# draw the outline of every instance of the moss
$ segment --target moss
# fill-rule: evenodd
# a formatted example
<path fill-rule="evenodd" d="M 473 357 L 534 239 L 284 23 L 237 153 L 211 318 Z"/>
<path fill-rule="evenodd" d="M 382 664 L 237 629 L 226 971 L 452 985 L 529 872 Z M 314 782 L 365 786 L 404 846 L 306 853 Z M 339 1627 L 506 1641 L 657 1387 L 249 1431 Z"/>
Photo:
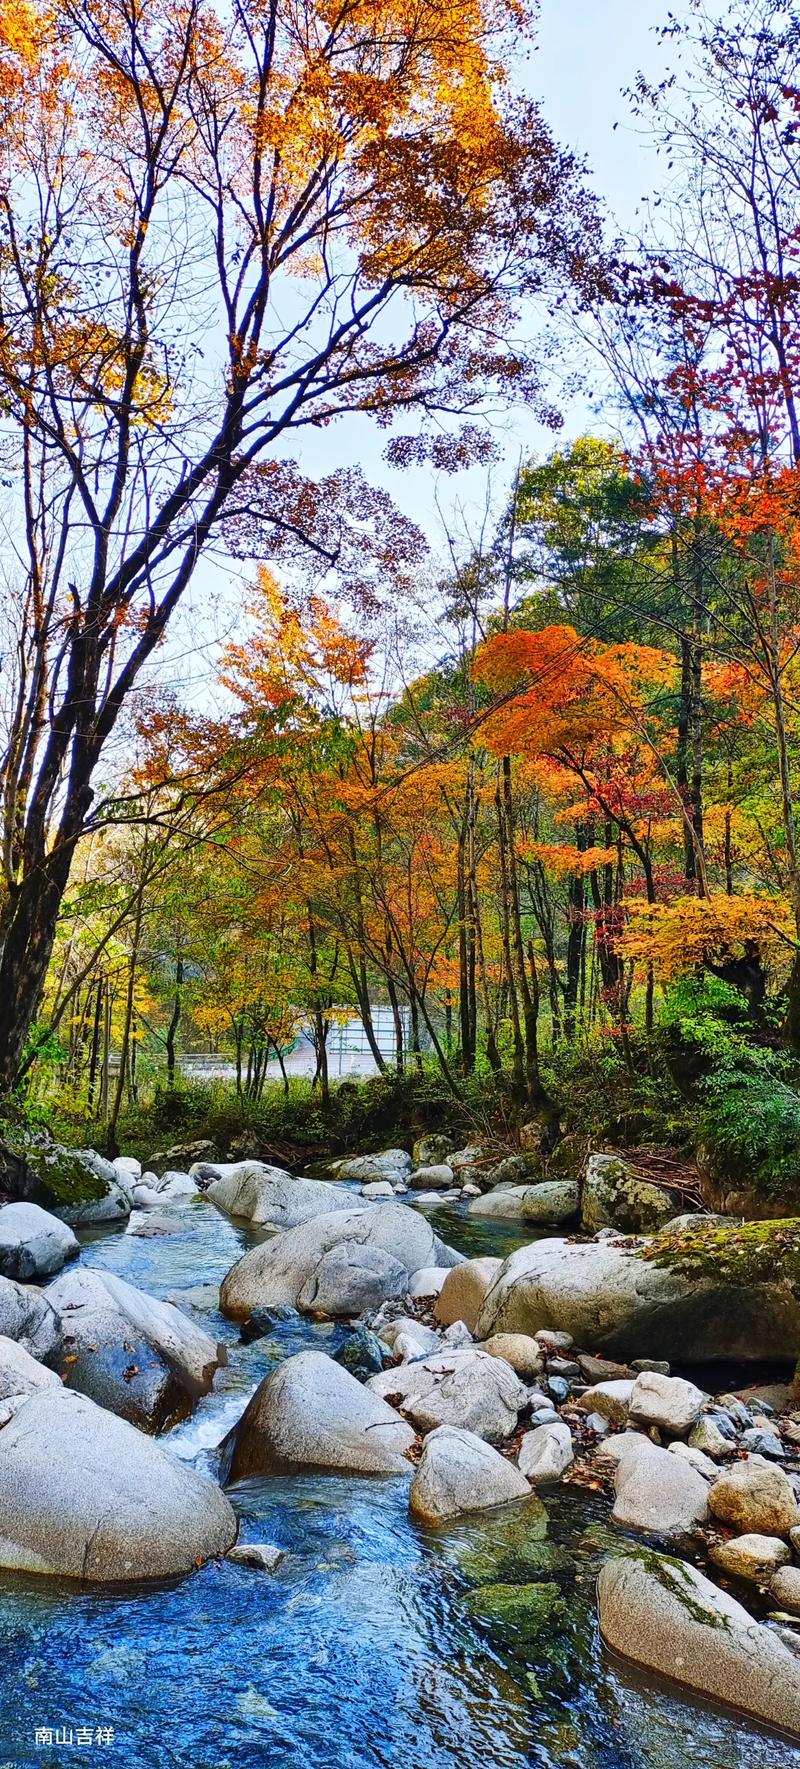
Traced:
<path fill-rule="evenodd" d="M 676 1270 L 689 1277 L 714 1279 L 731 1286 L 749 1288 L 756 1285 L 783 1283 L 800 1295 L 800 1217 L 771 1221 L 751 1222 L 736 1226 L 703 1225 L 656 1237 L 649 1245 L 637 1249 L 638 1256 L 660 1266 Z"/>
<path fill-rule="evenodd" d="M 478 1587 L 465 1598 L 465 1609 L 471 1618 L 505 1643 L 534 1643 L 566 1620 L 566 1610 L 558 1585 L 554 1582 L 523 1584 L 491 1584 Z"/>
<path fill-rule="evenodd" d="M 675 1557 L 662 1554 L 643 1546 L 638 1546 L 627 1556 L 639 1561 L 650 1575 L 659 1581 L 664 1589 L 685 1608 L 693 1620 L 705 1626 L 726 1632 L 731 1631 L 727 1618 L 707 1606 L 697 1595 L 690 1571 L 686 1564 Z"/>
<path fill-rule="evenodd" d="M 548 1541 L 528 1540 L 510 1548 L 500 1548 L 493 1554 L 490 1548 L 468 1555 L 462 1563 L 462 1570 L 466 1577 L 473 1578 L 481 1585 L 496 1581 L 508 1585 L 534 1584 L 543 1582 L 570 1583 L 575 1577 L 575 1565 L 567 1551 L 558 1545 Z"/>
<path fill-rule="evenodd" d="M 59 1148 L 27 1146 L 18 1151 L 19 1157 L 34 1176 L 40 1190 L 61 1207 L 74 1207 L 104 1198 L 109 1187 L 79 1156 Z"/>

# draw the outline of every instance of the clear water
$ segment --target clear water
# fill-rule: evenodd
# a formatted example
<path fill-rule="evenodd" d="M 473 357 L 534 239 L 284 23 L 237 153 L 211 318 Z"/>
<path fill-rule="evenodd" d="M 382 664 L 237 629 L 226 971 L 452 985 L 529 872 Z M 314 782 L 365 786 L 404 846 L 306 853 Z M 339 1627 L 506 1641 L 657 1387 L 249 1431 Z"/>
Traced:
<path fill-rule="evenodd" d="M 287 1550 L 278 1574 L 269 1577 L 223 1561 L 174 1586 L 116 1594 L 7 1579 L 0 1584 L 0 1769 L 31 1763 L 157 1769 L 685 1769 L 800 1769 L 800 1748 L 696 1705 L 613 1664 L 598 1643 L 593 1593 L 599 1551 L 590 1531 L 604 1516 L 603 1501 L 567 1488 L 547 1499 L 551 1536 L 569 1546 L 580 1566 L 560 1656 L 516 1657 L 493 1649 L 464 1616 L 465 1557 L 502 1540 L 512 1524 L 501 1516 L 438 1533 L 419 1530 L 408 1519 L 406 1482 L 310 1477 L 256 1482 L 233 1491 L 243 1539 L 271 1541 Z M 86 1240 L 84 1258 L 191 1310 L 229 1343 L 230 1363 L 213 1394 L 163 1439 L 174 1453 L 213 1473 L 215 1447 L 268 1367 L 301 1344 L 337 1345 L 342 1328 L 292 1323 L 247 1348 L 217 1312 L 215 1287 L 249 1237 L 205 1203 L 192 1203 L 174 1211 L 182 1233 L 158 1241 L 116 1234 Z M 71 1729 L 74 1741 L 36 1747 L 36 1728 Z M 114 1728 L 113 1743 L 78 1744 L 81 1727 Z M 495 1251 L 489 1226 L 482 1223 L 482 1249 Z"/>

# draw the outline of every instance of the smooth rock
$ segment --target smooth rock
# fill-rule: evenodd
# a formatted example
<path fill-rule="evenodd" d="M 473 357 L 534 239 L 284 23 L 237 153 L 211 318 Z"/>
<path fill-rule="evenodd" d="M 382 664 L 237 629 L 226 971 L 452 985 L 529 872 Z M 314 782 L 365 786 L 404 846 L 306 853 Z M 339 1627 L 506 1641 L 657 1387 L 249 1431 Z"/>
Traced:
<path fill-rule="evenodd" d="M 713 1458 L 724 1458 L 730 1456 L 735 1446 L 720 1430 L 715 1421 L 708 1416 L 701 1416 L 691 1430 L 688 1440 L 689 1446 Z"/>
<path fill-rule="evenodd" d="M 689 1464 L 643 1438 L 644 1449 L 622 1455 L 617 1464 L 612 1522 L 622 1529 L 644 1534 L 657 1539 L 684 1538 L 708 1519 L 710 1489 L 706 1480 Z"/>
<path fill-rule="evenodd" d="M 680 1440 L 676 1440 L 667 1446 L 670 1452 L 689 1462 L 707 1481 L 713 1481 L 718 1477 L 719 1470 L 715 1463 L 701 1451 Z"/>
<path fill-rule="evenodd" d="M 234 1545 L 227 1553 L 226 1558 L 236 1564 L 264 1572 L 274 1572 L 285 1557 L 284 1551 L 271 1544 L 248 1542 Z"/>
<path fill-rule="evenodd" d="M 36 1359 L 51 1365 L 56 1363 L 60 1355 L 62 1343 L 62 1333 L 60 1316 L 44 1293 L 36 1287 L 25 1285 L 0 1277 L 0 1334 L 17 1342 Z"/>
<path fill-rule="evenodd" d="M 408 1182 L 410 1189 L 418 1191 L 444 1191 L 452 1188 L 454 1181 L 454 1171 L 449 1165 L 440 1163 L 435 1165 L 420 1167 L 410 1173 Z"/>
<path fill-rule="evenodd" d="M 238 1527 L 230 1502 L 215 1484 L 196 1473 L 126 1422 L 60 1385 L 29 1396 L 0 1434 L 0 1566 L 16 1571 L 68 1577 L 87 1582 L 127 1582 L 175 1577 L 232 1547 Z"/>
<path fill-rule="evenodd" d="M 469 1260 L 455 1267 L 448 1275 L 437 1298 L 434 1309 L 435 1318 L 446 1326 L 460 1320 L 474 1333 L 478 1317 L 491 1286 L 496 1279 L 503 1263 L 500 1259 L 492 1257 L 482 1257 Z M 481 1337 L 492 1336 L 489 1332 Z"/>
<path fill-rule="evenodd" d="M 776 1571 L 770 1583 L 770 1595 L 780 1608 L 791 1614 L 800 1616 L 800 1567 L 785 1565 Z"/>
<path fill-rule="evenodd" d="M 262 1381 L 237 1425 L 224 1441 L 222 1460 L 223 1479 L 232 1481 L 302 1470 L 343 1471 L 360 1474 L 408 1474 L 412 1471 L 405 1454 L 416 1435 L 406 1422 L 373 1390 L 373 1381 L 365 1385 L 322 1352 L 306 1350 L 283 1361 Z"/>
<path fill-rule="evenodd" d="M 62 1269 L 66 1262 L 77 1257 L 80 1251 L 79 1244 L 72 1230 L 66 1223 L 34 1203 L 14 1202 L 0 1208 L 0 1275 L 23 1283 L 51 1275 Z"/>
<path fill-rule="evenodd" d="M 485 1510 L 530 1497 L 530 1485 L 517 1468 L 474 1432 L 447 1425 L 434 1429 L 425 1438 L 421 1460 L 410 1486 L 410 1509 L 412 1516 L 425 1523 L 438 1524 L 461 1515 Z"/>
<path fill-rule="evenodd" d="M 635 1555 L 607 1561 L 599 1574 L 598 1593 L 601 1634 L 611 1648 L 645 1668 L 687 1685 L 699 1694 L 728 1705 L 770 1725 L 800 1734 L 800 1662 L 774 1632 L 755 1621 L 741 1605 L 689 1564 L 661 1556 L 644 1560 Z"/>
<path fill-rule="evenodd" d="M 62 1320 L 63 1344 L 60 1372 L 66 1385 L 144 1429 L 158 1429 L 177 1413 L 188 1410 L 194 1399 L 210 1390 L 217 1367 L 228 1361 L 226 1348 L 212 1340 L 200 1325 L 172 1305 L 141 1292 L 111 1272 L 81 1267 L 60 1275 L 45 1293 Z"/>
<path fill-rule="evenodd" d="M 577 1398 L 576 1405 L 587 1413 L 596 1412 L 613 1424 L 625 1424 L 628 1414 L 631 1396 L 635 1385 L 632 1379 L 601 1382 L 587 1389 Z"/>
<path fill-rule="evenodd" d="M 719 1475 L 709 1492 L 709 1504 L 714 1515 L 740 1532 L 785 1535 L 800 1522 L 800 1514 L 792 1487 L 782 1469 L 751 1459 L 735 1463 Z"/>
<path fill-rule="evenodd" d="M 91 1149 L 70 1151 L 70 1159 L 80 1164 L 104 1189 L 102 1195 L 76 1204 L 53 1206 L 60 1218 L 74 1227 L 125 1223 L 132 1207 L 133 1181 L 125 1174 L 118 1172 L 112 1163 Z"/>
<path fill-rule="evenodd" d="M 435 1331 L 412 1317 L 402 1316 L 398 1319 L 384 1324 L 377 1329 L 377 1335 L 382 1342 L 392 1350 L 398 1359 L 403 1360 L 413 1357 L 423 1357 L 439 1349 L 440 1339 Z"/>
<path fill-rule="evenodd" d="M 477 1337 L 484 1339 L 499 1331 L 534 1333 L 543 1328 L 564 1328 L 579 1343 L 620 1358 L 647 1356 L 677 1362 L 735 1358 L 750 1361 L 794 1354 L 800 1341 L 800 1301 L 779 1285 L 722 1286 L 716 1280 L 692 1278 L 643 1260 L 629 1247 L 612 1241 L 581 1243 L 545 1238 L 517 1250 L 504 1261 L 485 1298 L 477 1324 Z"/>
<path fill-rule="evenodd" d="M 4 1402 L 16 1397 L 26 1397 L 42 1388 L 61 1386 L 59 1376 L 36 1359 L 19 1342 L 0 1335 L 0 1401 Z"/>
<path fill-rule="evenodd" d="M 111 1162 L 118 1177 L 123 1183 L 131 1187 L 141 1180 L 142 1174 L 142 1164 L 137 1158 L 129 1156 L 118 1156 Z"/>
<path fill-rule="evenodd" d="M 527 1401 L 527 1391 L 508 1364 L 471 1346 L 463 1350 L 439 1351 L 421 1360 L 388 1370 L 370 1379 L 367 1387 L 399 1407 L 423 1433 L 444 1424 L 458 1426 L 490 1441 L 501 1440 L 515 1431 L 519 1413 Z"/>
<path fill-rule="evenodd" d="M 368 1182 L 361 1187 L 361 1196 L 371 1200 L 393 1198 L 395 1194 L 395 1188 L 388 1180 Z M 348 1208 L 348 1200 L 339 1193 L 340 1207 Z M 332 1186 L 330 1190 L 336 1190 Z"/>
<path fill-rule="evenodd" d="M 530 1336 L 519 1334 L 497 1334 L 482 1343 L 480 1348 L 492 1356 L 502 1358 L 524 1381 L 532 1381 L 543 1373 L 545 1362 L 541 1346 Z"/>
<path fill-rule="evenodd" d="M 399 1297 L 406 1292 L 410 1275 L 426 1265 L 446 1264 L 449 1252 L 434 1234 L 426 1220 L 415 1209 L 396 1203 L 373 1203 L 318 1216 L 248 1251 L 231 1269 L 220 1288 L 221 1310 L 234 1319 L 244 1319 L 258 1308 L 278 1302 L 293 1304 L 303 1313 L 337 1316 L 359 1314 L 390 1297 Z"/>
<path fill-rule="evenodd" d="M 670 1437 L 685 1437 L 699 1417 L 708 1397 L 694 1384 L 683 1379 L 652 1372 L 642 1372 L 637 1376 L 629 1404 L 631 1421 L 648 1427 L 655 1425 L 664 1434 Z"/>
<path fill-rule="evenodd" d="M 631 1380 L 633 1367 L 607 1359 L 580 1353 L 577 1358 L 578 1367 L 587 1384 L 592 1385 L 607 1381 Z"/>
<path fill-rule="evenodd" d="M 412 1159 L 406 1151 L 399 1149 L 390 1149 L 374 1155 L 348 1158 L 332 1164 L 331 1169 L 339 1180 L 356 1180 L 367 1181 L 400 1178 L 404 1178 L 410 1174 L 412 1169 Z"/>
<path fill-rule="evenodd" d="M 449 1272 L 450 1268 L 439 1266 L 431 1266 L 412 1273 L 409 1279 L 408 1294 L 413 1298 L 425 1298 L 439 1295 Z"/>
<path fill-rule="evenodd" d="M 767 1584 L 776 1571 L 790 1560 L 790 1550 L 782 1540 L 773 1536 L 751 1533 L 727 1541 L 712 1544 L 709 1550 L 709 1559 L 713 1565 L 726 1574 L 759 1584 Z"/>
<path fill-rule="evenodd" d="M 558 1481 L 575 1458 L 571 1434 L 567 1425 L 559 1421 L 552 1423 L 545 1423 L 526 1433 L 522 1438 L 518 1458 L 518 1465 L 521 1472 L 535 1487 Z"/>

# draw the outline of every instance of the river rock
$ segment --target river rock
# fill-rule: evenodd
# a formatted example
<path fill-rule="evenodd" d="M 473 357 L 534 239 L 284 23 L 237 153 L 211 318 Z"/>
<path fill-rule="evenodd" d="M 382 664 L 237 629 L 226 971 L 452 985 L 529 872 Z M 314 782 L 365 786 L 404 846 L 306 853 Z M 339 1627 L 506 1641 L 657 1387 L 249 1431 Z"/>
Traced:
<path fill-rule="evenodd" d="M 612 1356 L 662 1358 L 677 1362 L 735 1358 L 748 1361 L 794 1355 L 800 1339 L 800 1302 L 783 1285 L 726 1286 L 714 1278 L 690 1277 L 644 1260 L 631 1248 L 609 1241 L 580 1244 L 560 1239 L 544 1239 L 516 1250 L 503 1263 L 486 1295 L 477 1324 L 477 1334 L 482 1340 L 499 1331 L 535 1333 L 541 1328 L 565 1328 L 579 1344 L 589 1345 Z"/>
<path fill-rule="evenodd" d="M 423 1433 L 443 1424 L 459 1426 L 487 1440 L 502 1440 L 516 1430 L 518 1415 L 527 1402 L 527 1391 L 508 1364 L 473 1347 L 461 1350 L 439 1351 L 421 1360 L 387 1370 L 369 1380 L 369 1388 L 403 1410 Z"/>
<path fill-rule="evenodd" d="M 606 1561 L 598 1578 L 598 1596 L 601 1634 L 611 1648 L 647 1669 L 689 1686 L 699 1694 L 745 1711 L 758 1720 L 793 1733 L 800 1733 L 800 1662 L 775 1632 L 757 1623 L 733 1597 L 717 1588 L 695 1566 L 663 1556 L 648 1556 L 645 1561 L 636 1554 Z"/>
<path fill-rule="evenodd" d="M 223 1442 L 222 1478 L 233 1481 L 313 1469 L 368 1474 L 409 1474 L 411 1469 L 405 1453 L 414 1441 L 414 1430 L 373 1389 L 373 1382 L 364 1385 L 320 1351 L 304 1351 L 283 1361 L 262 1381 L 236 1427 Z"/>
<path fill-rule="evenodd" d="M 0 1277 L 0 1334 L 17 1342 L 34 1358 L 53 1366 L 61 1354 L 62 1338 L 60 1317 L 47 1297 L 37 1288 Z"/>
<path fill-rule="evenodd" d="M 422 1167 L 438 1165 L 449 1162 L 449 1158 L 454 1148 L 453 1140 L 444 1133 L 426 1133 L 414 1141 L 412 1152 L 412 1167 L 416 1169 Z"/>
<path fill-rule="evenodd" d="M 676 1440 L 668 1445 L 669 1451 L 690 1463 L 708 1482 L 716 1480 L 719 1470 L 715 1463 L 701 1451 L 680 1440 Z"/>
<path fill-rule="evenodd" d="M 248 1542 L 234 1545 L 228 1552 L 226 1558 L 232 1562 L 258 1571 L 273 1572 L 284 1559 L 284 1551 L 272 1544 Z"/>
<path fill-rule="evenodd" d="M 785 1565 L 776 1570 L 771 1580 L 769 1590 L 771 1598 L 782 1609 L 790 1614 L 800 1616 L 800 1567 Z"/>
<path fill-rule="evenodd" d="M 80 1149 L 62 1156 L 62 1166 L 67 1160 L 85 1172 L 98 1190 L 102 1188 L 101 1194 L 74 1203 L 54 1204 L 54 1211 L 63 1221 L 75 1227 L 124 1223 L 129 1215 L 133 1201 L 133 1183 L 127 1175 L 118 1172 L 112 1163 L 91 1149 Z M 76 1182 L 75 1190 L 80 1191 L 80 1183 Z"/>
<path fill-rule="evenodd" d="M 713 1458 L 727 1458 L 734 1452 L 735 1444 L 724 1435 L 715 1421 L 705 1414 L 699 1418 L 689 1434 L 688 1442 L 691 1447 Z"/>
<path fill-rule="evenodd" d="M 395 1188 L 389 1180 L 368 1182 L 360 1187 L 360 1196 L 372 1201 L 395 1197 Z M 340 1207 L 349 1208 L 349 1201 L 345 1196 Z"/>
<path fill-rule="evenodd" d="M 482 1257 L 468 1260 L 452 1269 L 444 1283 L 434 1306 L 435 1318 L 447 1327 L 460 1319 L 473 1334 L 487 1294 L 501 1268 L 503 1261 L 494 1257 Z M 487 1333 L 481 1337 L 491 1336 Z"/>
<path fill-rule="evenodd" d="M 709 1503 L 714 1516 L 742 1532 L 785 1536 L 800 1522 L 800 1514 L 793 1489 L 786 1475 L 780 1468 L 767 1465 L 754 1458 L 737 1462 L 721 1473 L 709 1491 Z"/>
<path fill-rule="evenodd" d="M 525 1186 L 500 1185 L 471 1200 L 467 1208 L 469 1217 L 504 1219 L 522 1221 L 523 1217 L 523 1200 L 529 1188 Z"/>
<path fill-rule="evenodd" d="M 36 1359 L 18 1342 L 0 1335 L 0 1401 L 5 1402 L 11 1398 L 28 1395 L 42 1388 L 60 1386 L 60 1377 Z"/>
<path fill-rule="evenodd" d="M 293 1304 L 303 1313 L 333 1317 L 359 1314 L 405 1292 L 411 1275 L 423 1266 L 453 1262 L 459 1257 L 441 1243 L 421 1214 L 403 1204 L 367 1204 L 317 1217 L 250 1250 L 233 1266 L 221 1285 L 220 1299 L 223 1312 L 235 1319 L 245 1319 L 256 1309 L 279 1302 Z"/>
<path fill-rule="evenodd" d="M 593 1233 L 608 1226 L 630 1235 L 657 1232 L 675 1213 L 675 1201 L 668 1192 L 637 1177 L 619 1157 L 601 1153 L 588 1155 L 585 1173 L 582 1198 L 582 1219 L 584 1227 Z"/>
<path fill-rule="evenodd" d="M 0 1566 L 16 1571 L 69 1577 L 84 1581 L 127 1582 L 168 1578 L 189 1572 L 200 1562 L 226 1551 L 236 1538 L 237 1524 L 230 1502 L 215 1484 L 194 1472 L 126 1422 L 60 1385 L 32 1395 L 0 1433 Z"/>
<path fill-rule="evenodd" d="M 66 1223 L 34 1203 L 14 1202 L 0 1208 L 0 1275 L 23 1282 L 48 1276 L 62 1269 L 66 1262 L 78 1256 L 80 1248 L 73 1231 Z"/>
<path fill-rule="evenodd" d="M 450 1189 L 454 1182 L 454 1171 L 449 1165 L 442 1163 L 421 1167 L 411 1172 L 408 1182 L 410 1189 L 423 1192 L 431 1190 L 436 1191 L 444 1191 Z"/>
<path fill-rule="evenodd" d="M 81 1266 L 53 1281 L 45 1295 L 60 1315 L 64 1337 L 60 1370 L 65 1383 L 143 1429 L 157 1430 L 178 1412 L 187 1410 L 194 1399 L 210 1390 L 217 1367 L 228 1361 L 225 1347 L 215 1343 L 199 1325 L 175 1307 L 146 1294 L 111 1273 Z"/>
<path fill-rule="evenodd" d="M 481 1349 L 492 1356 L 502 1358 L 524 1381 L 532 1381 L 544 1371 L 545 1361 L 542 1349 L 536 1340 L 523 1334 L 498 1334 L 483 1342 Z"/>
<path fill-rule="evenodd" d="M 376 1329 L 378 1338 L 392 1350 L 398 1360 L 403 1361 L 426 1356 L 439 1349 L 440 1339 L 435 1331 L 413 1317 L 402 1316 L 395 1320 L 381 1325 Z"/>
<path fill-rule="evenodd" d="M 404 1149 L 389 1149 L 377 1154 L 348 1158 L 332 1163 L 330 1169 L 338 1180 L 354 1180 L 366 1182 L 374 1180 L 405 1180 L 412 1171 L 412 1159 Z"/>
<path fill-rule="evenodd" d="M 318 1216 L 352 1208 L 352 1199 L 333 1183 L 305 1178 L 294 1179 L 288 1172 L 257 1161 L 248 1161 L 215 1168 L 216 1176 L 206 1186 L 206 1195 L 215 1206 L 230 1215 L 281 1230 L 293 1228 Z"/>
<path fill-rule="evenodd" d="M 587 1389 L 578 1399 L 576 1404 L 584 1411 L 598 1414 L 612 1424 L 626 1424 L 630 1402 L 635 1385 L 633 1379 L 603 1381 Z"/>
<path fill-rule="evenodd" d="M 541 1223 L 559 1226 L 577 1219 L 580 1207 L 578 1182 L 571 1180 L 551 1180 L 527 1186 L 522 1205 L 522 1216 L 524 1221 L 532 1224 Z"/>
<path fill-rule="evenodd" d="M 773 1536 L 751 1533 L 726 1541 L 713 1544 L 709 1550 L 709 1561 L 724 1573 L 758 1584 L 766 1584 L 777 1571 L 791 1559 L 790 1550 L 782 1540 Z"/>
<path fill-rule="evenodd" d="M 137 1158 L 130 1156 L 118 1156 L 112 1162 L 115 1172 L 122 1183 L 127 1187 L 131 1188 L 142 1179 L 142 1164 Z"/>
<path fill-rule="evenodd" d="M 638 1374 L 630 1399 L 629 1406 L 631 1421 L 647 1427 L 656 1426 L 665 1436 L 678 1438 L 686 1436 L 699 1417 L 708 1397 L 694 1384 L 686 1380 L 649 1371 Z"/>
<path fill-rule="evenodd" d="M 575 1458 L 571 1434 L 567 1425 L 560 1421 L 545 1423 L 526 1433 L 521 1440 L 518 1461 L 520 1472 L 535 1486 L 551 1483 L 559 1480 Z"/>
<path fill-rule="evenodd" d="M 622 1454 L 617 1462 L 612 1520 L 620 1528 L 660 1539 L 683 1538 L 708 1519 L 710 1489 L 705 1479 L 689 1464 L 642 1438 L 642 1448 Z M 603 1445 L 604 1453 L 612 1446 Z"/>
<path fill-rule="evenodd" d="M 421 1460 L 411 1484 L 409 1501 L 411 1514 L 423 1523 L 438 1524 L 465 1514 L 483 1511 L 530 1497 L 530 1486 L 518 1469 L 477 1434 L 461 1428 L 443 1425 L 430 1432 L 425 1438 Z"/>
<path fill-rule="evenodd" d="M 413 1298 L 425 1298 L 438 1296 L 448 1275 L 449 1268 L 440 1266 L 434 1266 L 421 1269 L 410 1276 L 408 1287 L 408 1294 Z"/>

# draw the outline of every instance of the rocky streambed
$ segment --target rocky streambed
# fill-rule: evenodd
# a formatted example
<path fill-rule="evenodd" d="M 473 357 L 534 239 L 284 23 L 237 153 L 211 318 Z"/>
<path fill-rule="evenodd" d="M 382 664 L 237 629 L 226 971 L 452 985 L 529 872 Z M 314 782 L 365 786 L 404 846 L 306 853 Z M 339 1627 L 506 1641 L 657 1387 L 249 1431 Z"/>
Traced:
<path fill-rule="evenodd" d="M 796 1606 L 800 1409 L 786 1383 L 720 1395 L 692 1382 L 678 1303 L 699 1281 L 638 1259 L 627 1238 L 533 1241 L 531 1226 L 481 1211 L 440 1187 L 409 1187 L 406 1159 L 398 1168 L 335 1179 L 332 1194 L 250 1163 L 236 1174 L 199 1165 L 188 1183 L 160 1175 L 140 1203 L 132 1168 L 117 1221 L 76 1226 L 77 1247 L 48 1222 L 0 1219 L 1 1268 L 28 1261 L 24 1279 L 0 1279 L 0 1627 L 0 1755 L 5 1762 L 94 1763 L 104 1754 L 128 1764 L 203 1769 L 346 1765 L 542 1765 L 552 1769 L 800 1768 L 800 1743 L 715 1704 L 731 1702 L 794 1730 L 800 1684 Z M 716 1357 L 724 1314 L 704 1277 L 691 1325 L 699 1354 Z M 40 1553 L 62 1563 L 61 1577 L 31 1568 L 32 1519 Z M 706 1691 L 710 1703 L 661 1676 L 665 1672 Z M 761 1314 L 782 1300 L 766 1285 Z M 389 1184 L 391 1190 L 364 1200 L 361 1188 Z M 88 1727 L 114 1742 L 81 1743 Z M 795 1330 L 774 1316 L 770 1333 Z"/>

